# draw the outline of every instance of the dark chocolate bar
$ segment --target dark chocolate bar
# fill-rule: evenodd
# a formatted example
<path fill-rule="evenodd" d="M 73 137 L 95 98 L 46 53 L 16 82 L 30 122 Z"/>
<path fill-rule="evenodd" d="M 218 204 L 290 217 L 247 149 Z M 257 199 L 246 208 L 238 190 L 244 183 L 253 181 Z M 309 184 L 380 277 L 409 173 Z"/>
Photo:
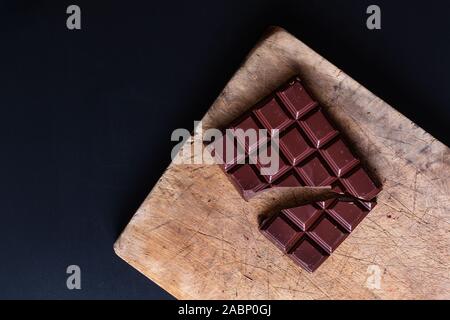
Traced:
<path fill-rule="evenodd" d="M 331 186 L 337 198 L 283 210 L 262 222 L 261 230 L 273 243 L 307 271 L 314 272 L 362 220 L 376 204 L 375 199 L 382 187 L 371 177 L 351 150 L 343 137 L 326 115 L 322 107 L 314 101 L 301 84 L 299 78 L 295 78 L 258 103 L 241 117 L 229 126 L 230 129 L 267 129 L 267 135 L 259 136 L 257 140 L 247 140 L 241 136 L 231 137 L 226 135 L 216 143 L 222 146 L 222 154 L 217 154 L 215 147 L 211 154 L 222 160 L 224 170 L 246 201 L 258 192 L 274 187 Z M 270 147 L 274 142 L 274 129 L 278 129 L 279 137 L 278 170 L 270 175 L 262 175 L 260 169 L 264 166 L 258 161 L 250 161 L 251 157 L 259 150 L 266 148 L 270 155 Z M 233 143 L 227 146 L 233 146 L 231 159 L 226 158 L 226 142 L 232 139 Z"/>
<path fill-rule="evenodd" d="M 230 129 L 267 129 L 268 136 L 259 136 L 257 142 L 251 145 L 238 137 L 234 143 L 234 157 L 230 160 L 225 158 L 225 151 L 220 156 L 224 163 L 223 168 L 235 186 L 247 201 L 258 192 L 274 187 L 321 186 L 331 186 L 335 192 L 357 198 L 370 208 L 371 202 L 380 190 L 379 184 L 374 181 L 360 164 L 359 159 L 353 154 L 342 136 L 326 115 L 323 109 L 309 95 L 296 77 L 257 104 L 236 121 L 229 126 Z M 259 148 L 263 148 L 270 145 L 273 129 L 279 129 L 279 170 L 273 175 L 260 175 L 261 164 L 257 163 L 251 163 L 247 160 Z M 234 137 L 225 136 L 222 140 L 217 142 L 225 146 L 226 140 Z M 245 152 L 236 152 L 241 149 Z"/>
<path fill-rule="evenodd" d="M 355 228 L 369 212 L 370 209 L 362 205 L 360 201 L 340 198 L 327 201 L 310 204 L 283 210 L 279 213 L 272 216 L 263 222 L 261 228 L 262 233 L 295 262 L 309 272 L 315 271 Z"/>

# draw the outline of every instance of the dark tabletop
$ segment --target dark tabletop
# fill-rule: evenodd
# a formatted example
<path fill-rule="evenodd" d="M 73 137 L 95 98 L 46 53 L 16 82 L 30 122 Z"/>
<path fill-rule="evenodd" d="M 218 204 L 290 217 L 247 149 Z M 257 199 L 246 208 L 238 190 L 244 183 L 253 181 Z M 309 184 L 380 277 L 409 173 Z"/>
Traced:
<path fill-rule="evenodd" d="M 113 243 L 170 161 L 170 134 L 177 127 L 192 129 L 193 121 L 201 118 L 246 55 L 269 25 L 282 26 L 444 143 L 450 145 L 450 31 L 449 11 L 445 1 L 375 1 L 381 8 L 382 29 L 373 31 L 366 29 L 366 7 L 374 1 L 262 1 L 110 1 L 0 1 L 0 218 L 0 298 L 171 298 L 165 292 L 114 255 Z M 82 30 L 71 31 L 66 28 L 66 7 L 74 2 L 82 9 Z M 70 264 L 81 267 L 81 290 L 68 290 L 66 269 Z"/>

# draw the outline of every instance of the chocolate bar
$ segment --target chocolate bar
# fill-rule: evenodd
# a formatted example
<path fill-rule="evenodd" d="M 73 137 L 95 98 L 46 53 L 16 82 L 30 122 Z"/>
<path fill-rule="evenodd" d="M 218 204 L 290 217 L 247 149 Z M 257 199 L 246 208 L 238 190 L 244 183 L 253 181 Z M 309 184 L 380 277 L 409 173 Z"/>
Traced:
<path fill-rule="evenodd" d="M 300 82 L 300 78 L 296 77 L 258 103 L 241 117 L 229 126 L 230 130 L 267 129 L 267 136 L 263 135 L 258 136 L 257 143 L 250 143 L 238 137 L 234 142 L 234 147 L 232 159 L 225 158 L 227 141 L 233 138 L 226 134 L 218 143 L 223 146 L 221 154 L 216 154 L 213 148 L 212 155 L 222 159 L 224 170 L 243 197 L 248 200 L 257 193 L 272 187 L 286 187 L 309 186 L 315 187 L 330 186 L 337 193 L 358 198 L 362 203 L 370 208 L 371 202 L 380 190 L 378 183 L 374 181 L 361 165 L 359 160 L 350 149 L 344 138 L 327 117 L 322 107 L 312 99 Z M 248 160 L 259 149 L 269 148 L 273 129 L 278 129 L 279 139 L 279 170 L 272 175 L 262 175 L 260 170 L 264 166 L 259 163 L 252 163 Z"/>
<path fill-rule="evenodd" d="M 332 200 L 309 204 L 293 208 L 285 209 L 265 220 L 262 224 L 261 229 L 262 233 L 295 262 L 309 272 L 315 271 L 355 228 L 371 210 L 365 206 L 359 201 L 342 198 L 338 198 Z"/>
<path fill-rule="evenodd" d="M 376 204 L 375 198 L 381 189 L 380 184 L 374 180 L 364 168 L 349 147 L 345 139 L 332 123 L 321 106 L 312 98 L 302 85 L 299 78 L 296 77 L 257 104 L 229 126 L 229 129 L 253 130 L 267 129 L 255 141 L 236 134 L 236 139 L 225 134 L 212 150 L 212 155 L 221 160 L 223 169 L 242 196 L 247 200 L 259 192 L 275 187 L 291 187 L 306 186 L 319 187 L 330 186 L 336 194 L 337 198 L 283 210 L 264 221 L 261 226 L 262 233 L 299 265 L 310 272 L 316 270 L 339 245 L 355 228 Z M 252 162 L 257 151 L 264 149 L 271 155 L 271 146 L 278 142 L 278 170 L 268 175 L 260 174 L 264 165 L 258 160 Z M 231 156 L 226 154 L 227 148 Z M 275 134 L 279 139 L 275 141 Z"/>

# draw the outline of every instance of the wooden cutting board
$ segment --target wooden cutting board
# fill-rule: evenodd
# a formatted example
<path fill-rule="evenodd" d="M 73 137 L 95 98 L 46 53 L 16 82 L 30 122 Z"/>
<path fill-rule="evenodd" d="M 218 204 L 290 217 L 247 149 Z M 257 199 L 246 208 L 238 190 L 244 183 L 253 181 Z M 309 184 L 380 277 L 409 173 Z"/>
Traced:
<path fill-rule="evenodd" d="M 187 299 L 407 299 L 450 298 L 450 153 L 448 148 L 297 39 L 280 28 L 271 28 L 251 52 L 204 117 L 204 127 L 220 127 L 236 117 L 295 73 L 299 74 L 313 94 L 324 106 L 382 182 L 384 188 L 378 198 L 378 205 L 321 267 L 313 274 L 307 273 L 286 257 L 258 231 L 258 217 L 279 207 L 302 202 L 315 195 L 315 191 L 304 192 L 298 189 L 277 190 L 264 193 L 248 202 L 244 201 L 217 165 L 170 165 L 141 206 L 115 244 L 115 251 L 123 259 L 177 298 Z"/>

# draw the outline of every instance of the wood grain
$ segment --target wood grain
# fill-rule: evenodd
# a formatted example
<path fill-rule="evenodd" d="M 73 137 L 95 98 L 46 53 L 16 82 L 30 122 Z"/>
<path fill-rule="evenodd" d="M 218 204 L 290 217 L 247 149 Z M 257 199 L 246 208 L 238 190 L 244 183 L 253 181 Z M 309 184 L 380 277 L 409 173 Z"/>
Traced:
<path fill-rule="evenodd" d="M 264 193 L 248 202 L 243 200 L 217 165 L 170 165 L 115 244 L 115 253 L 177 298 L 184 299 L 423 299 L 450 298 L 450 154 L 448 148 L 287 32 L 279 28 L 272 28 L 250 53 L 203 119 L 205 127 L 223 126 L 291 76 L 298 73 L 315 96 L 325 107 L 355 147 L 382 182 L 384 188 L 378 198 L 378 205 L 326 262 L 313 275 L 305 272 L 286 257 L 258 232 L 258 215 L 275 210 L 279 206 L 303 202 L 319 191 L 291 189 Z M 370 287 L 372 268 L 379 268 L 381 275 L 380 288 Z"/>

